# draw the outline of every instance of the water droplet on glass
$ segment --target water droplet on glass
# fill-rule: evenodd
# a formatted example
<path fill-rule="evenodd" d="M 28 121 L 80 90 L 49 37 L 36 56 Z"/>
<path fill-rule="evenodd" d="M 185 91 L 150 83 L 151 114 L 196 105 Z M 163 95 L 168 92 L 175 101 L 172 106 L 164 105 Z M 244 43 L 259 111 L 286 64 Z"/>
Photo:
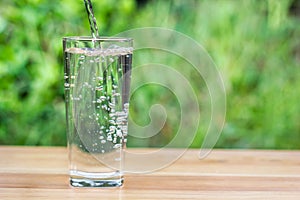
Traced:
<path fill-rule="evenodd" d="M 106 142 L 106 140 L 101 140 L 101 144 L 105 144 Z"/>

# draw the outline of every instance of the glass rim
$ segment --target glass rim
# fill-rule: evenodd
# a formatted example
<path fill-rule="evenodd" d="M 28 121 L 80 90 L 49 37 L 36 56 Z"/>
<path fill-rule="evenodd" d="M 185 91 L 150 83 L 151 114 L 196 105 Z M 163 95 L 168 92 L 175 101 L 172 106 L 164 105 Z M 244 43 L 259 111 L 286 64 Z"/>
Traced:
<path fill-rule="evenodd" d="M 91 36 L 65 36 L 67 37 L 63 37 L 63 41 L 91 41 L 110 42 L 130 42 L 134 40 L 132 38 L 120 37 L 113 37 L 103 36 L 95 38 Z"/>

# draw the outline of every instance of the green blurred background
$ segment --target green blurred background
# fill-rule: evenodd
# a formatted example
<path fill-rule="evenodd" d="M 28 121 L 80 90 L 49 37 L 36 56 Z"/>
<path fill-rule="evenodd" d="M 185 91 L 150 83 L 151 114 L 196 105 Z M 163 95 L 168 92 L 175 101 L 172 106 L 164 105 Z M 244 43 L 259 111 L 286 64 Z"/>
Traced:
<path fill-rule="evenodd" d="M 203 45 L 212 57 L 224 79 L 227 96 L 227 111 L 226 122 L 217 146 L 224 148 L 253 148 L 300 149 L 300 143 L 300 0 L 294 0 L 180 0 L 146 1 L 124 0 L 94 0 L 93 5 L 99 28 L 100 34 L 110 36 L 129 29 L 152 26 L 170 28 L 188 35 Z M 64 97 L 63 92 L 63 69 L 62 46 L 61 37 L 69 35 L 90 35 L 87 17 L 83 0 L 0 0 L 0 145 L 66 145 Z M 200 147 L 203 136 L 197 136 L 191 147 Z M 154 91 L 150 89 L 145 93 L 145 98 L 150 98 Z M 128 146 L 139 146 L 139 144 L 132 142 Z"/>

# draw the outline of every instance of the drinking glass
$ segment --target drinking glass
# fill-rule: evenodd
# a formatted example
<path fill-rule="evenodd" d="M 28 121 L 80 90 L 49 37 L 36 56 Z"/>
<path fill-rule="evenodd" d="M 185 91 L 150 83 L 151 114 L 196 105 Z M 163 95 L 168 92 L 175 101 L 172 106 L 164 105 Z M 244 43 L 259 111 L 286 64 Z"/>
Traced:
<path fill-rule="evenodd" d="M 104 37 L 98 38 L 78 36 L 63 38 L 64 66 L 64 82 L 66 109 L 67 131 L 69 162 L 70 184 L 76 187 L 117 187 L 123 184 L 122 168 L 124 160 L 123 153 L 126 143 L 128 124 L 129 96 L 133 43 L 132 39 L 128 38 Z"/>

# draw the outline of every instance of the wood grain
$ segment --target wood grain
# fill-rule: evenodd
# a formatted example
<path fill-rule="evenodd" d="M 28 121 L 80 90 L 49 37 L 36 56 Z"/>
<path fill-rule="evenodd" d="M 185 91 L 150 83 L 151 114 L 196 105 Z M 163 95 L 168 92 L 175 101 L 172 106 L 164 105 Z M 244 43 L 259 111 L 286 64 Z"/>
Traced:
<path fill-rule="evenodd" d="M 206 159 L 199 159 L 198 154 L 198 150 L 189 150 L 179 159 L 164 169 L 148 174 L 125 174 L 125 185 L 121 188 L 73 188 L 68 185 L 68 172 L 67 149 L 63 147 L 32 147 L 0 146 L 0 199 L 87 199 L 91 198 L 104 199 L 300 199 L 300 151 L 247 150 L 214 150 Z M 150 149 L 135 149 L 132 151 L 150 151 Z"/>

